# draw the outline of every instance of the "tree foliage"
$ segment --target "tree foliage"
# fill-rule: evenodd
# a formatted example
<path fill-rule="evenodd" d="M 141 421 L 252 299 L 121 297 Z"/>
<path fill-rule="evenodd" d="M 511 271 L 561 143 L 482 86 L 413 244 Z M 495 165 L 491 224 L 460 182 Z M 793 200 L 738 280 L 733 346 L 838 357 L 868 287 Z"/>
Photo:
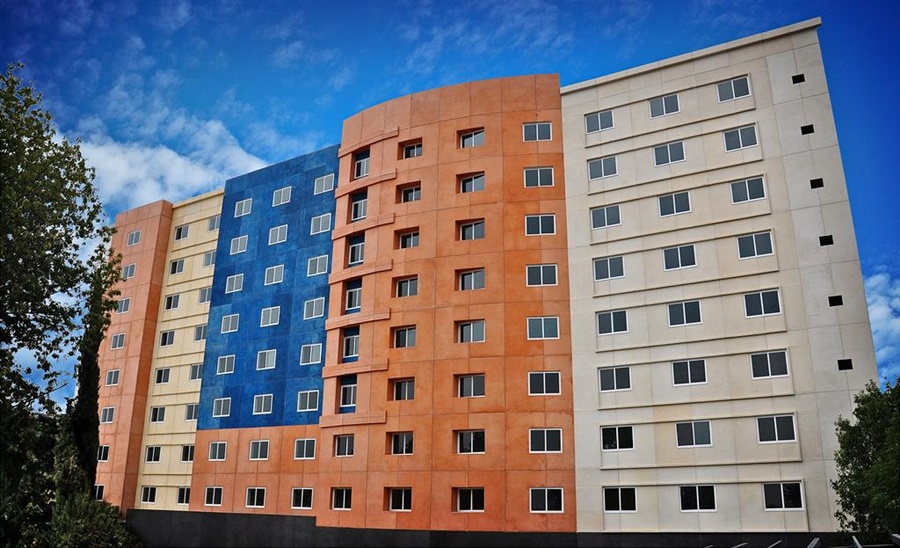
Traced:
<path fill-rule="evenodd" d="M 840 416 L 836 424 L 836 433 L 840 448 L 835 454 L 838 478 L 831 483 L 837 495 L 840 509 L 835 515 L 842 528 L 871 541 L 884 540 L 889 534 L 900 532 L 900 387 L 896 378 L 892 387 L 889 381 L 882 392 L 874 382 L 870 381 L 862 392 L 856 395 L 852 421 Z"/>

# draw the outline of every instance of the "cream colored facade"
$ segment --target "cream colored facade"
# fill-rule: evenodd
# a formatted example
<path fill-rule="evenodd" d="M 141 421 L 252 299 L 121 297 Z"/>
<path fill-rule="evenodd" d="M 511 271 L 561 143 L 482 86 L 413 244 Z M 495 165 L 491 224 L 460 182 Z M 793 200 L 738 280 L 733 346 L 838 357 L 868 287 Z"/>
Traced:
<path fill-rule="evenodd" d="M 199 368 L 202 364 L 205 345 L 205 332 L 198 332 L 207 324 L 218 234 L 217 218 L 221 211 L 223 190 L 216 190 L 174 205 L 162 288 L 158 305 L 159 317 L 150 373 L 142 451 L 134 507 L 149 509 L 188 510 L 188 505 L 184 500 L 185 492 L 179 493 L 179 489 L 189 489 L 191 484 L 192 460 L 183 452 L 185 447 L 193 447 L 196 430 L 196 409 L 191 419 L 188 406 L 199 403 L 200 391 Z M 164 333 L 172 333 L 172 339 L 163 343 Z"/>
<path fill-rule="evenodd" d="M 570 268 L 576 443 L 578 531 L 836 531 L 835 498 L 827 483 L 834 478 L 835 419 L 850 414 L 853 394 L 877 374 L 862 278 L 835 129 L 814 20 L 563 88 L 562 93 Z M 657 166 L 655 146 L 682 142 L 684 160 Z M 681 497 L 699 485 L 705 487 L 705 508 Z M 588 133 L 585 116 L 603 112 L 603 125 L 613 126 Z M 768 301 L 765 315 L 749 316 L 745 303 L 761 302 L 763 290 Z M 589 178 L 589 160 L 613 157 L 606 169 Z M 741 148 L 726 152 L 726 132 L 744 128 L 739 135 Z M 684 203 L 688 192 L 689 206 L 685 212 L 662 216 L 660 207 Z M 771 360 L 768 376 L 753 375 L 752 360 Z M 691 315 L 699 308 L 700 322 L 677 326 L 679 310 Z M 782 508 L 766 507 L 764 488 L 782 496 Z M 774 249 L 767 254 L 764 234 L 748 248 L 747 236 L 768 233 Z M 591 210 L 618 205 L 619 223 L 611 209 L 607 220 Z M 754 199 L 734 202 L 748 184 L 754 187 Z M 600 322 L 614 319 L 615 332 L 600 335 Z M 678 429 L 695 435 L 693 444 L 676 441 Z M 750 87 L 746 96 L 741 81 L 719 88 L 718 84 L 745 77 Z M 662 116 L 651 116 L 651 103 L 664 107 Z M 787 359 L 786 375 L 777 363 L 780 351 Z M 746 250 L 757 256 L 738 256 L 741 237 Z M 678 161 L 678 145 L 665 150 Z M 677 93 L 677 111 L 673 99 L 650 101 Z M 714 504 L 710 507 L 707 486 L 713 486 Z M 776 424 L 774 442 L 766 427 Z M 599 277 L 594 260 L 601 259 Z"/>

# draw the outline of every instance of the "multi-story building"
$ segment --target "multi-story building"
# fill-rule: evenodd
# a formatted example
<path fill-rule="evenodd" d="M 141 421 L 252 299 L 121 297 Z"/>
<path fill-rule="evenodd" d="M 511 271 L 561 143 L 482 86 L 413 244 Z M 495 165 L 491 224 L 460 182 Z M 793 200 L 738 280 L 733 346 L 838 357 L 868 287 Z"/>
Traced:
<path fill-rule="evenodd" d="M 556 75 L 523 76 L 459 84 L 401 97 L 354 114 L 344 122 L 341 144 L 229 180 L 224 190 L 174 205 L 160 201 L 119 215 L 115 247 L 124 254 L 123 313 L 115 315 L 102 361 L 100 485 L 103 499 L 127 508 L 312 516 L 318 525 L 347 528 L 514 532 L 757 531 L 834 531 L 834 421 L 851 410 L 852 395 L 877 374 L 860 269 L 816 29 L 820 20 L 813 20 L 560 89 Z"/>

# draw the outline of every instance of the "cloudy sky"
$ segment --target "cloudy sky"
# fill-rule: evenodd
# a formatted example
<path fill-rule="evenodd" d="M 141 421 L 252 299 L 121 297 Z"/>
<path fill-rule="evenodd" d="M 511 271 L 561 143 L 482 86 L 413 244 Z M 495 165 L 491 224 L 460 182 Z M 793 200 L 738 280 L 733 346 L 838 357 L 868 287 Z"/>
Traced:
<path fill-rule="evenodd" d="M 109 214 L 161 198 L 174 202 L 223 185 L 225 179 L 339 142 L 342 120 L 362 109 L 404 94 L 471 80 L 534 73 L 558 73 L 562 86 L 819 16 L 824 21 L 819 33 L 851 201 L 881 375 L 894 380 L 900 373 L 900 216 L 895 211 L 900 200 L 900 186 L 889 158 L 896 157 L 898 62 L 900 58 L 900 2 L 893 0 L 806 0 L 798 3 L 781 0 L 505 0 L 375 0 L 363 1 L 153 0 L 0 0 L 0 60 L 25 62 L 24 78 L 40 90 L 63 135 L 82 138 L 84 155 L 97 170 L 97 183 Z"/>

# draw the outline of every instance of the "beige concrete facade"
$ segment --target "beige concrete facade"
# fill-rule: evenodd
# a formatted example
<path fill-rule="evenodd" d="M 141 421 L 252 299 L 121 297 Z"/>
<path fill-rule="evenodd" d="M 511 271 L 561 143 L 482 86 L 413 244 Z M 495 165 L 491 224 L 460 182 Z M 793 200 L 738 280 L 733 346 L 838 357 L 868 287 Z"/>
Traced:
<path fill-rule="evenodd" d="M 562 93 L 570 269 L 578 515 L 578 531 L 836 531 L 834 495 L 827 482 L 834 478 L 835 419 L 850 414 L 853 394 L 877 374 L 865 296 L 839 150 L 814 20 L 563 88 Z M 689 493 L 701 485 L 706 501 L 695 505 Z M 695 434 L 694 442 L 678 441 L 677 430 Z M 616 158 L 594 165 L 594 179 L 589 174 L 590 160 Z M 679 324 L 681 312 L 701 321 Z M 764 302 L 763 314 L 755 315 L 756 302 Z M 766 428 L 777 423 L 773 442 Z"/>

